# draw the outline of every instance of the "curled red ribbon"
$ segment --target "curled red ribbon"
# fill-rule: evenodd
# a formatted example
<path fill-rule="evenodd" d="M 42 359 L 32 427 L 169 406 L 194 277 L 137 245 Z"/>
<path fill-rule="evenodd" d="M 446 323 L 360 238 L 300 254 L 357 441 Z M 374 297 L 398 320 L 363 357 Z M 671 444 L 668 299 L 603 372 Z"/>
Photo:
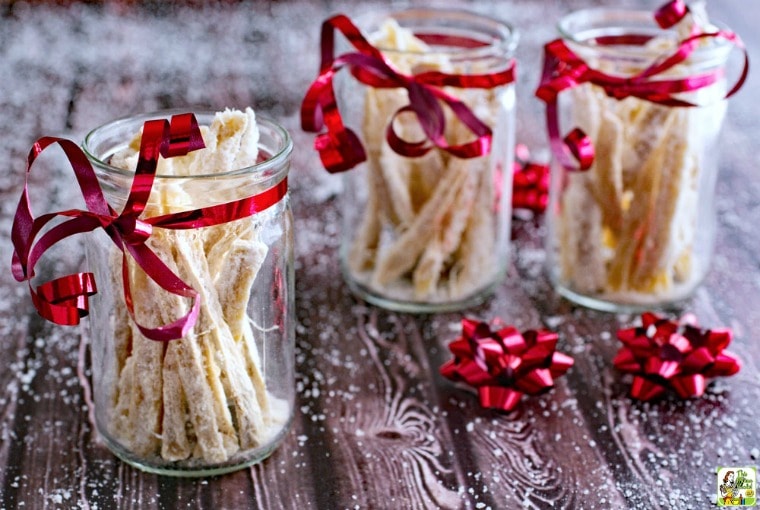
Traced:
<path fill-rule="evenodd" d="M 542 330 L 528 330 L 522 334 L 512 326 L 505 326 L 493 332 L 488 323 L 463 318 L 461 336 L 448 345 L 455 358 L 441 366 L 440 373 L 451 380 L 467 384 L 478 389 L 480 402 L 483 407 L 510 411 L 518 404 L 523 394 L 537 394 L 550 390 L 554 385 L 554 379 L 564 374 L 574 363 L 572 358 L 555 350 L 558 337 L 556 333 Z"/>
<path fill-rule="evenodd" d="M 723 98 L 728 99 L 741 88 L 748 74 L 749 64 L 747 52 L 739 37 L 732 32 L 720 30 L 714 32 L 704 33 L 695 32 L 681 42 L 673 54 L 657 60 L 639 74 L 626 78 L 607 74 L 592 68 L 582 59 L 569 49 L 562 39 L 557 39 L 544 46 L 544 65 L 541 81 L 535 95 L 546 103 L 546 120 L 551 149 L 560 164 L 568 171 L 588 170 L 594 162 L 594 149 L 592 141 L 581 129 L 575 128 L 563 139 L 560 135 L 557 100 L 560 92 L 588 82 L 601 87 L 608 96 L 620 100 L 630 96 L 667 106 L 686 107 L 695 107 L 700 105 L 676 98 L 675 94 L 694 91 L 714 84 L 724 75 L 721 69 L 682 78 L 657 80 L 653 79 L 685 60 L 697 49 L 700 40 L 710 38 L 726 39 L 744 52 L 744 67 L 737 81 Z M 668 28 L 682 19 L 689 10 L 682 0 L 672 0 L 655 12 L 655 19 L 662 28 Z M 622 35 L 597 38 L 593 41 L 600 45 L 619 44 L 643 44 L 650 40 L 649 36 Z"/>
<path fill-rule="evenodd" d="M 683 0 L 673 0 L 665 4 L 655 11 L 654 17 L 659 26 L 664 29 L 670 28 L 682 20 L 689 13 L 689 8 Z"/>
<path fill-rule="evenodd" d="M 492 131 L 463 102 L 442 90 L 444 86 L 463 88 L 492 88 L 514 82 L 514 61 L 503 71 L 480 75 L 456 75 L 433 71 L 412 75 L 405 74 L 396 69 L 377 48 L 370 44 L 348 17 L 337 15 L 323 22 L 321 34 L 321 62 L 319 75 L 307 91 L 301 107 L 301 122 L 303 131 L 319 133 L 326 126 L 326 132 L 317 135 L 314 144 L 326 169 L 332 173 L 348 170 L 366 160 L 366 154 L 358 136 L 343 124 L 333 89 L 333 77 L 344 67 L 348 67 L 355 78 L 364 85 L 376 88 L 404 88 L 408 92 L 409 104 L 399 109 L 392 117 L 386 129 L 386 140 L 394 151 L 405 157 L 419 157 L 436 147 L 460 158 L 475 158 L 490 153 Z M 441 103 L 446 104 L 454 114 L 475 136 L 475 140 L 459 145 L 450 145 L 445 138 L 445 115 Z M 394 121 L 397 116 L 407 112 L 415 114 L 426 136 L 422 141 L 410 142 L 402 139 L 394 129 Z M 335 30 L 343 34 L 356 51 L 334 57 Z"/>
<path fill-rule="evenodd" d="M 181 155 L 205 147 L 195 116 L 191 113 L 172 116 L 171 123 L 164 119 L 147 121 L 144 125 L 137 167 L 124 210 L 119 214 L 107 203 L 91 164 L 84 152 L 73 141 L 52 137 L 43 137 L 34 144 L 28 156 L 25 183 L 12 226 L 13 255 L 12 272 L 17 281 L 28 281 L 32 302 L 42 317 L 60 325 L 76 325 L 89 311 L 88 297 L 97 292 L 93 273 L 71 274 L 46 282 L 34 289 L 31 283 L 35 266 L 46 250 L 69 236 L 102 228 L 123 254 L 122 276 L 126 303 L 130 316 L 135 320 L 126 262 L 127 252 L 150 278 L 168 292 L 194 300 L 189 313 L 169 324 L 154 328 L 147 328 L 134 321 L 146 338 L 163 341 L 181 338 L 194 326 L 198 316 L 200 302 L 198 292 L 186 284 L 164 264 L 146 243 L 154 228 L 191 229 L 216 225 L 251 216 L 276 204 L 287 192 L 287 179 L 261 193 L 235 201 L 199 209 L 141 219 L 152 188 L 159 156 L 167 158 Z M 52 144 L 62 147 L 75 175 L 86 205 L 86 210 L 71 209 L 34 217 L 29 196 L 28 183 L 33 163 L 40 154 Z M 44 227 L 55 218 L 65 219 L 39 236 Z"/>
<path fill-rule="evenodd" d="M 643 313 L 642 326 L 619 330 L 617 334 L 619 340 L 623 343 L 614 360 L 614 366 L 621 371 L 634 374 L 631 397 L 641 400 L 651 400 L 662 394 L 668 389 L 673 389 L 681 398 L 702 397 L 710 377 L 733 375 L 740 370 L 740 361 L 724 350 L 732 340 L 731 329 L 700 329 L 694 316 L 689 314 L 675 322 L 651 313 Z"/>

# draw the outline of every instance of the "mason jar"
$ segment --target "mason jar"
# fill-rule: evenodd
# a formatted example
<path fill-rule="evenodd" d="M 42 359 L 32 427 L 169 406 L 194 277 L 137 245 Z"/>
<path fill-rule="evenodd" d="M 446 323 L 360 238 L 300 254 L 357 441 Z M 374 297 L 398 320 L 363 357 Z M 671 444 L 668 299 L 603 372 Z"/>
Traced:
<path fill-rule="evenodd" d="M 404 106 L 410 103 L 409 91 L 402 87 L 373 87 L 357 81 L 351 73 L 345 73 L 336 84 L 336 94 L 347 125 L 358 126 L 368 160 L 346 174 L 343 196 L 343 234 L 340 252 L 342 271 L 350 289 L 362 299 L 388 309 L 412 312 L 434 312 L 465 308 L 483 301 L 504 278 L 508 262 L 510 236 L 512 167 L 514 156 L 515 83 L 510 82 L 487 88 L 441 87 L 446 93 L 463 102 L 493 133 L 491 150 L 475 158 L 463 158 L 436 147 L 420 155 L 402 155 L 390 146 L 386 132 L 392 123 L 395 135 L 412 145 L 425 139 L 420 119 Z M 505 23 L 469 12 L 438 9 L 415 9 L 362 16 L 355 21 L 362 33 L 401 74 L 418 77 L 425 72 L 435 71 L 458 75 L 493 75 L 510 71 L 517 40 L 516 30 Z M 448 107 L 443 105 L 446 139 L 449 144 L 464 144 L 477 138 Z"/>
<path fill-rule="evenodd" d="M 733 45 L 722 38 L 703 38 L 687 59 L 640 79 L 638 75 L 677 50 L 681 41 L 693 34 L 695 18 L 690 14 L 671 28 L 661 28 L 650 11 L 593 8 L 570 13 L 557 23 L 562 41 L 587 67 L 624 85 L 586 82 L 562 92 L 558 113 L 563 132 L 577 126 L 591 139 L 595 153 L 592 165 L 585 171 L 567 167 L 556 157 L 553 165 L 548 214 L 547 258 L 549 275 L 560 294 L 582 305 L 608 311 L 634 311 L 674 305 L 691 295 L 707 275 L 715 242 L 716 227 L 715 190 L 719 153 L 718 138 L 726 111 L 727 86 L 724 68 Z M 661 91 L 668 81 L 705 77 L 711 77 L 698 87 L 661 97 L 638 98 L 623 90 L 623 86 L 634 85 L 641 91 Z M 623 79 L 637 77 L 632 85 Z"/>
<path fill-rule="evenodd" d="M 87 244 L 87 261 L 97 280 L 98 294 L 91 299 L 90 332 L 95 416 L 99 433 L 110 449 L 124 461 L 145 471 L 173 476 L 209 476 L 237 470 L 266 458 L 283 439 L 292 420 L 294 405 L 294 280 L 292 216 L 286 188 L 292 148 L 290 135 L 274 121 L 258 118 L 258 163 L 222 173 L 206 166 L 189 176 L 161 175 L 161 165 L 141 219 L 209 207 L 245 199 L 272 189 L 284 190 L 270 206 L 250 216 L 212 226 L 177 230 L 155 227 L 145 244 L 186 284 L 199 293 L 200 307 L 195 325 L 179 339 L 160 341 L 148 339 L 137 325 L 153 328 L 169 324 L 188 313 L 193 301 L 163 290 L 129 255 L 125 256 L 105 234 Z M 82 145 L 96 172 L 107 201 L 117 212 L 124 208 L 134 173 L 112 165 L 115 156 L 124 152 L 147 120 L 169 118 L 172 111 L 123 118 L 92 130 Z M 200 126 L 210 126 L 216 114 L 204 111 L 195 113 Z M 130 316 L 125 296 L 131 296 L 135 317 Z"/>

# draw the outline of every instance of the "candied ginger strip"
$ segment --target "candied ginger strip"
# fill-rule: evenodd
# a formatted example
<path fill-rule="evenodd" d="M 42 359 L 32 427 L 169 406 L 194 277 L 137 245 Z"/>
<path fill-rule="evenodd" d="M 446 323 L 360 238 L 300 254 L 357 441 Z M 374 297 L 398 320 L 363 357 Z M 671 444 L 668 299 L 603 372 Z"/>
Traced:
<path fill-rule="evenodd" d="M 423 207 L 410 226 L 389 246 L 381 252 L 373 276 L 373 282 L 378 285 L 383 285 L 395 280 L 413 268 L 428 243 L 440 226 L 446 212 L 456 200 L 457 193 L 466 179 L 466 174 L 457 168 L 450 168 L 442 178 L 432 197 Z"/>
<path fill-rule="evenodd" d="M 163 375 L 163 414 L 161 438 L 161 456 L 165 459 L 172 461 L 184 460 L 192 454 L 186 428 L 187 419 L 187 403 L 179 375 L 177 345 L 169 345 L 164 358 Z"/>
<path fill-rule="evenodd" d="M 382 178 L 372 157 L 368 153 L 367 172 L 366 176 L 368 195 L 362 215 L 362 219 L 356 233 L 349 252 L 349 264 L 352 270 L 359 272 L 370 270 L 374 267 L 374 262 L 377 255 L 377 250 L 379 246 L 383 220 L 383 209 L 387 207 L 387 200 L 383 200 L 383 188 Z"/>
<path fill-rule="evenodd" d="M 655 221 L 657 198 L 663 185 L 663 168 L 670 146 L 668 136 L 663 136 L 660 143 L 652 152 L 638 174 L 632 200 L 615 254 L 610 263 L 609 283 L 612 289 L 623 290 L 642 287 L 639 283 L 632 281 L 631 277 L 637 264 L 637 257 L 642 257 L 645 250 L 654 248 L 651 244 L 651 224 Z M 669 115 L 666 127 L 666 134 L 672 128 L 674 117 Z"/>
<path fill-rule="evenodd" d="M 632 272 L 631 281 L 632 287 L 651 289 L 664 277 L 667 285 L 673 284 L 670 268 L 666 267 L 665 255 L 670 245 L 671 231 L 674 227 L 673 219 L 676 213 L 676 206 L 684 184 L 684 173 L 690 171 L 691 167 L 686 163 L 687 153 L 687 146 L 684 136 L 688 112 L 684 110 L 676 110 L 676 115 L 671 130 L 674 136 L 669 137 L 670 142 L 659 170 L 661 174 L 661 185 L 656 196 L 653 209 L 647 218 L 649 226 L 645 244 L 636 255 L 635 260 L 636 264 Z"/>
<path fill-rule="evenodd" d="M 240 445 L 243 449 L 259 445 L 258 436 L 263 433 L 264 423 L 252 383 L 238 354 L 238 349 L 229 327 L 223 320 L 223 312 L 210 275 L 204 254 L 202 241 L 196 232 L 190 231 L 178 236 L 175 244 L 177 260 L 181 277 L 200 293 L 204 305 L 199 312 L 197 329 L 199 337 L 207 343 L 212 358 L 219 366 L 222 383 L 227 401 L 232 410 Z"/>
<path fill-rule="evenodd" d="M 453 255 L 454 260 L 449 277 L 449 287 L 451 295 L 464 295 L 475 290 L 489 279 L 492 274 L 483 268 L 495 268 L 495 260 L 496 228 L 492 209 L 494 205 L 491 181 L 492 175 L 490 170 L 482 175 L 479 185 L 480 190 L 477 198 L 474 202 L 463 233 L 460 245 Z"/>
<path fill-rule="evenodd" d="M 129 400 L 131 420 L 131 432 L 130 449 L 140 455 L 150 455 L 159 449 L 160 445 L 162 403 L 162 364 L 164 344 L 145 338 L 133 323 L 132 336 L 133 340 L 131 357 L 134 361 L 134 368 L 131 374 L 134 378 L 133 391 L 125 397 Z M 130 266 L 130 276 L 131 286 L 136 289 L 145 289 L 149 292 L 140 291 L 139 297 L 133 301 L 137 320 L 144 324 L 153 326 L 160 323 L 160 317 L 151 300 L 146 297 L 160 292 L 158 286 L 133 262 Z"/>
<path fill-rule="evenodd" d="M 478 165 L 482 166 L 484 162 L 477 160 L 456 160 L 452 159 L 449 165 L 458 164 L 463 168 L 459 171 L 466 176 L 450 209 L 446 211 L 440 225 L 431 242 L 427 245 L 422 254 L 413 273 L 413 282 L 415 290 L 415 298 L 421 299 L 426 297 L 435 291 L 438 285 L 444 264 L 452 255 L 459 246 L 475 201 L 475 196 L 478 189 Z"/>
<path fill-rule="evenodd" d="M 558 233 L 561 245 L 560 253 L 561 257 L 560 264 L 563 277 L 572 282 L 580 292 L 594 293 L 604 288 L 606 277 L 605 265 L 603 257 L 602 210 L 593 198 L 589 176 L 577 172 L 569 177 L 566 189 L 561 198 L 561 216 L 559 220 Z"/>
<path fill-rule="evenodd" d="M 205 258 L 210 261 L 216 258 L 219 262 L 215 271 L 211 270 L 215 288 L 224 314 L 224 318 L 245 361 L 248 374 L 255 388 L 257 399 L 265 420 L 268 419 L 269 408 L 268 397 L 260 367 L 260 361 L 254 335 L 250 325 L 250 319 L 247 312 L 249 297 L 257 276 L 266 258 L 268 251 L 267 245 L 256 238 L 256 229 L 250 228 L 237 236 L 224 236 L 215 244 Z M 220 228 L 235 229 L 234 224 L 219 225 Z M 218 253 L 224 250 L 224 256 L 213 257 L 211 253 Z"/>
<path fill-rule="evenodd" d="M 598 136 L 595 145 L 596 153 L 594 165 L 590 172 L 592 176 L 592 192 L 602 212 L 604 225 L 608 228 L 617 236 L 622 228 L 623 220 L 623 176 L 622 172 L 623 126 L 617 116 L 609 110 L 604 110 Z"/>

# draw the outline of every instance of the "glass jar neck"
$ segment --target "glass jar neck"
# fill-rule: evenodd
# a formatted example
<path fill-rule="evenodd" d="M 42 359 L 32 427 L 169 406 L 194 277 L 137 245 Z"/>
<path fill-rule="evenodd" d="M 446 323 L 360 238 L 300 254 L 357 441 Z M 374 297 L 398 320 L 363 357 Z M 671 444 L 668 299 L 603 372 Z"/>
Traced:
<path fill-rule="evenodd" d="M 377 44 L 378 49 L 392 58 L 394 54 L 410 56 L 434 53 L 451 60 L 475 60 L 494 55 L 509 57 L 513 55 L 519 38 L 516 30 L 509 24 L 490 18 L 462 10 L 446 9 L 410 9 L 386 13 L 369 13 L 357 19 L 357 24 L 364 34 L 370 38 L 379 31 L 382 24 L 389 20 L 395 21 L 402 29 L 408 30 L 428 47 L 426 50 L 414 49 L 402 49 L 384 44 Z"/>
<path fill-rule="evenodd" d="M 676 52 L 683 38 L 675 28 L 663 29 L 657 24 L 651 11 L 609 8 L 591 8 L 572 12 L 561 19 L 557 26 L 559 33 L 571 49 L 593 67 L 609 73 L 630 76 L 645 69 L 654 63 Z M 732 47 L 729 42 L 718 38 L 706 38 L 699 42 L 700 46 L 691 53 L 678 72 L 686 75 L 717 67 L 724 65 Z M 710 26 L 706 29 L 712 31 L 715 27 Z"/>
<path fill-rule="evenodd" d="M 288 132 L 272 120 L 259 116 L 257 122 L 259 133 L 259 164 L 230 171 L 201 175 L 179 176 L 172 175 L 168 176 L 157 175 L 154 180 L 149 204 L 162 194 L 171 193 L 173 189 L 182 192 L 175 195 L 184 199 L 173 205 L 180 209 L 184 207 L 204 207 L 252 196 L 274 186 L 287 177 L 293 144 Z M 102 189 L 110 205 L 118 210 L 125 202 L 132 184 L 134 172 L 115 167 L 108 163 L 113 155 L 125 149 L 147 120 L 169 118 L 181 111 L 164 111 L 125 118 L 111 122 L 95 129 L 86 136 L 82 146 L 92 164 Z M 200 125 L 210 125 L 216 112 L 202 111 L 194 113 Z"/>

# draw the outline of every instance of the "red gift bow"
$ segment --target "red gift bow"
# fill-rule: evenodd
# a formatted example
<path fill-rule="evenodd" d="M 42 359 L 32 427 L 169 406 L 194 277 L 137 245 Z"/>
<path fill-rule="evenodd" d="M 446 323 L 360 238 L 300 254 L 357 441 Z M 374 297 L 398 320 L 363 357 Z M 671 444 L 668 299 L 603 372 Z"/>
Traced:
<path fill-rule="evenodd" d="M 645 401 L 653 399 L 669 389 L 674 389 L 681 398 L 701 397 L 706 389 L 707 378 L 732 375 L 740 371 L 740 360 L 723 350 L 731 343 L 732 333 L 730 329 L 700 329 L 694 316 L 689 314 L 676 321 L 671 321 L 649 312 L 642 314 L 643 326 L 619 330 L 617 336 L 623 344 L 613 362 L 615 367 L 621 371 L 634 374 L 631 397 Z"/>
<path fill-rule="evenodd" d="M 321 34 L 321 62 L 319 75 L 307 91 L 301 107 L 301 122 L 303 131 L 319 133 L 325 126 L 327 131 L 317 135 L 314 144 L 326 169 L 332 173 L 349 170 L 366 159 L 366 154 L 358 136 L 343 124 L 333 89 L 333 77 L 345 66 L 359 82 L 374 88 L 403 88 L 408 91 L 409 104 L 399 109 L 392 117 L 386 129 L 386 140 L 394 151 L 405 157 L 420 157 L 435 147 L 461 158 L 475 158 L 490 153 L 492 136 L 491 129 L 484 123 L 461 101 L 443 91 L 440 87 L 477 88 L 488 89 L 514 82 L 514 60 L 504 71 L 480 75 L 455 75 L 433 71 L 408 76 L 395 68 L 376 47 L 370 44 L 346 15 L 336 15 L 323 22 Z M 445 138 L 445 117 L 441 102 L 445 103 L 476 137 L 473 141 L 459 145 L 450 145 Z M 414 112 L 427 139 L 415 142 L 408 142 L 399 137 L 393 128 L 395 118 L 405 112 Z M 357 51 L 334 57 L 335 30 L 340 32 Z"/>
<path fill-rule="evenodd" d="M 700 40 L 708 38 L 723 38 L 744 51 L 744 66 L 740 77 L 723 99 L 729 98 L 741 88 L 748 74 L 749 64 L 747 52 L 739 37 L 732 32 L 720 30 L 708 33 L 694 33 L 680 43 L 675 53 L 657 61 L 637 75 L 626 78 L 609 75 L 590 67 L 581 58 L 571 51 L 560 38 L 545 45 L 544 68 L 540 84 L 535 95 L 546 103 L 546 115 L 547 129 L 552 150 L 559 163 L 568 171 L 588 170 L 593 163 L 594 157 L 593 141 L 579 128 L 573 128 L 563 140 L 560 136 L 557 101 L 559 93 L 587 82 L 602 88 L 608 96 L 621 100 L 627 97 L 634 97 L 667 106 L 695 107 L 700 105 L 679 99 L 674 94 L 699 90 L 715 83 L 723 76 L 722 69 L 678 79 L 656 80 L 651 79 L 687 59 L 697 48 Z M 655 12 L 655 19 L 662 28 L 669 28 L 682 19 L 689 11 L 683 0 L 672 0 Z M 649 36 L 623 35 L 597 38 L 595 42 L 600 45 L 619 44 L 644 44 L 649 40 Z M 570 154 L 578 163 L 578 167 L 573 163 Z"/>
<path fill-rule="evenodd" d="M 548 204 L 549 196 L 550 172 L 549 165 L 538 163 L 530 160 L 530 153 L 525 145 L 517 144 L 515 151 L 516 160 L 513 171 L 513 184 L 512 205 L 513 209 L 528 209 L 538 213 L 544 212 Z"/>
<path fill-rule="evenodd" d="M 170 123 L 164 119 L 147 121 L 144 125 L 137 167 L 125 208 L 118 214 L 106 201 L 92 166 L 83 151 L 73 141 L 52 137 L 43 137 L 34 144 L 28 156 L 25 183 L 12 226 L 13 253 L 12 272 L 17 281 L 28 281 L 32 301 L 41 316 L 59 325 L 76 325 L 89 311 L 88 297 L 97 292 L 93 273 L 79 273 L 67 275 L 42 284 L 35 291 L 31 284 L 35 265 L 47 249 L 69 236 L 102 228 L 123 254 L 122 276 L 126 303 L 130 316 L 135 320 L 126 261 L 127 251 L 152 280 L 170 293 L 192 299 L 193 305 L 188 313 L 170 324 L 154 328 L 147 328 L 134 321 L 146 338 L 163 341 L 181 338 L 193 327 L 197 319 L 200 305 L 199 293 L 174 274 L 146 244 L 153 228 L 190 229 L 216 225 L 248 217 L 277 203 L 287 192 L 287 179 L 259 194 L 235 201 L 199 209 L 141 219 L 153 184 L 159 155 L 166 158 L 184 155 L 205 146 L 195 116 L 189 113 L 173 116 Z M 34 217 L 30 205 L 28 182 L 33 162 L 46 148 L 56 143 L 62 148 L 75 174 L 88 210 L 72 209 Z M 38 235 L 49 222 L 57 217 L 68 218 L 50 229 L 37 239 Z"/>
<path fill-rule="evenodd" d="M 523 394 L 537 394 L 551 389 L 554 384 L 554 379 L 564 374 L 574 363 L 572 358 L 555 350 L 558 337 L 556 333 L 542 330 L 529 330 L 522 334 L 512 326 L 506 326 L 494 332 L 487 322 L 462 319 L 462 336 L 450 343 L 449 348 L 455 358 L 441 366 L 440 373 L 451 380 L 465 383 L 478 389 L 480 402 L 483 407 L 510 411 L 517 405 Z"/>

